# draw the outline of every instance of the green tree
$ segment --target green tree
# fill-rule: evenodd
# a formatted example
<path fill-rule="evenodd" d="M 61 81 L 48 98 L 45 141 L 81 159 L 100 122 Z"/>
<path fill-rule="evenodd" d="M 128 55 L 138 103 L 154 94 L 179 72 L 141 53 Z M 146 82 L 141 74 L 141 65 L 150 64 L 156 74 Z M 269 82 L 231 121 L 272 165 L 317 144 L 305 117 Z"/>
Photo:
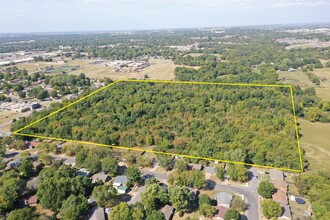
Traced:
<path fill-rule="evenodd" d="M 141 201 L 144 206 L 146 210 L 153 210 L 164 204 L 166 204 L 169 200 L 167 193 L 164 190 L 158 183 L 149 183 L 151 184 L 146 184 L 146 188 L 144 191 L 141 195 Z"/>
<path fill-rule="evenodd" d="M 24 159 L 26 160 L 23 160 L 21 164 L 18 168 L 21 173 L 24 177 L 28 177 L 33 173 L 33 169 L 34 167 L 32 161 L 28 159 Z"/>
<path fill-rule="evenodd" d="M 29 207 L 25 207 L 25 208 L 18 209 L 11 211 L 8 215 L 6 219 L 9 220 L 30 220 L 35 218 L 36 216 L 36 214 L 33 209 Z"/>
<path fill-rule="evenodd" d="M 173 167 L 172 161 L 172 157 L 168 155 L 158 155 L 157 158 L 158 163 L 159 161 L 160 166 L 164 168 L 167 171 L 171 170 Z"/>
<path fill-rule="evenodd" d="M 120 204 L 114 207 L 113 208 L 111 215 L 111 219 L 114 220 L 124 220 L 122 219 L 129 220 L 133 220 L 131 213 L 131 209 L 127 203 L 125 202 L 121 202 Z"/>
<path fill-rule="evenodd" d="M 319 120 L 322 115 L 322 111 L 317 107 L 311 107 L 307 110 L 306 115 L 309 121 L 310 120 L 312 122 L 314 122 L 319 121 Z"/>
<path fill-rule="evenodd" d="M 178 161 L 176 161 L 175 165 L 175 169 L 180 173 L 189 169 L 188 163 L 184 162 L 186 161 L 180 160 Z"/>
<path fill-rule="evenodd" d="M 112 158 L 108 157 L 102 160 L 102 171 L 108 174 L 109 176 L 114 177 L 119 171 L 119 166 L 116 160 Z"/>
<path fill-rule="evenodd" d="M 165 220 L 165 218 L 164 214 L 160 211 L 156 210 L 152 210 L 147 216 L 146 220 Z"/>
<path fill-rule="evenodd" d="M 12 209 L 15 208 L 16 203 L 20 195 L 20 190 L 23 186 L 21 180 L 14 174 L 10 173 L 7 175 L 13 175 L 9 177 L 4 176 L 0 177 L 0 211 L 7 211 Z"/>
<path fill-rule="evenodd" d="M 83 218 L 87 213 L 88 212 L 87 199 L 82 195 L 74 196 L 76 195 L 70 195 L 63 203 L 61 209 L 60 208 L 61 219 L 68 220 L 78 220 Z"/>
<path fill-rule="evenodd" d="M 282 213 L 282 209 L 279 203 L 276 202 L 272 200 L 265 200 L 261 202 L 262 212 L 263 214 L 267 219 L 280 217 Z"/>
<path fill-rule="evenodd" d="M 100 186 L 95 186 L 92 193 L 92 197 L 94 198 L 96 202 L 99 207 L 107 207 L 114 204 L 114 200 L 116 193 L 115 189 L 106 185 L 98 185 Z"/>
<path fill-rule="evenodd" d="M 130 185 L 139 184 L 142 182 L 142 174 L 137 167 L 133 166 L 128 167 L 125 171 L 126 177 L 127 175 L 128 183 L 126 184 Z"/>
<path fill-rule="evenodd" d="M 231 208 L 235 209 L 241 212 L 243 212 L 247 209 L 247 205 L 241 197 L 235 196 L 231 204 Z"/>
<path fill-rule="evenodd" d="M 186 209 L 189 203 L 190 196 L 190 192 L 186 187 L 182 186 L 173 186 L 169 188 L 169 195 L 171 203 L 175 209 L 179 211 L 182 210 Z"/>
<path fill-rule="evenodd" d="M 40 100 L 45 100 L 43 99 L 47 98 L 47 96 L 48 94 L 46 90 L 42 89 L 38 92 L 38 93 L 36 97 L 36 98 Z"/>
<path fill-rule="evenodd" d="M 225 178 L 225 171 L 223 167 L 216 167 L 216 175 L 222 182 Z"/>
<path fill-rule="evenodd" d="M 199 212 L 201 216 L 202 215 L 208 218 L 210 218 L 214 215 L 216 208 L 211 205 L 207 203 L 202 204 L 199 208 Z"/>
<path fill-rule="evenodd" d="M 236 181 L 243 182 L 247 181 L 248 177 L 248 173 L 246 167 L 243 165 L 230 165 L 227 171 L 227 173 L 229 176 L 231 180 Z"/>
<path fill-rule="evenodd" d="M 87 157 L 84 161 L 84 166 L 93 174 L 94 174 L 101 171 L 102 169 L 102 165 L 100 160 L 99 157 L 95 156 L 87 156 Z"/>
<path fill-rule="evenodd" d="M 50 96 L 53 98 L 57 98 L 58 96 L 58 94 L 56 90 L 54 89 L 50 92 Z"/>
<path fill-rule="evenodd" d="M 264 198 L 270 199 L 275 191 L 275 188 L 273 184 L 269 181 L 263 181 L 259 183 L 258 191 L 259 195 L 260 195 Z"/>
<path fill-rule="evenodd" d="M 20 97 L 21 99 L 26 98 L 26 92 L 22 91 L 18 92 L 19 99 Z"/>
<path fill-rule="evenodd" d="M 200 196 L 199 194 L 198 201 L 198 205 L 201 206 L 203 204 L 210 204 L 210 206 L 212 202 L 210 198 L 207 194 L 201 194 Z"/>
<path fill-rule="evenodd" d="M 237 210 L 230 208 L 232 209 L 229 209 L 225 215 L 224 220 L 240 220 L 240 216 L 241 217 L 239 212 Z"/>

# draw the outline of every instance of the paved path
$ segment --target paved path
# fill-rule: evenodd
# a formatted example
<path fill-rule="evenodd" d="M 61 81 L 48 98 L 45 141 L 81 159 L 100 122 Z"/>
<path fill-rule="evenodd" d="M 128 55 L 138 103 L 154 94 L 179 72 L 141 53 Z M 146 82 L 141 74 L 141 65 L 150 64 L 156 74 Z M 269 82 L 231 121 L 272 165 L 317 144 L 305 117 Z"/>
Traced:
<path fill-rule="evenodd" d="M 247 214 L 247 218 L 250 220 L 259 220 L 259 199 L 257 190 L 258 184 L 258 169 L 256 168 L 251 168 L 250 171 L 250 179 L 249 184 L 247 187 L 238 185 L 229 185 L 215 184 L 215 185 L 211 187 L 216 190 L 221 190 L 240 194 L 244 195 L 246 197 L 248 204 Z M 159 173 L 147 171 L 142 170 L 142 173 L 146 176 L 150 177 L 154 177 L 161 180 L 167 181 L 167 175 L 163 173 Z M 139 201 L 141 192 L 145 189 L 141 191 L 139 190 L 137 194 L 133 197 L 135 202 Z"/>

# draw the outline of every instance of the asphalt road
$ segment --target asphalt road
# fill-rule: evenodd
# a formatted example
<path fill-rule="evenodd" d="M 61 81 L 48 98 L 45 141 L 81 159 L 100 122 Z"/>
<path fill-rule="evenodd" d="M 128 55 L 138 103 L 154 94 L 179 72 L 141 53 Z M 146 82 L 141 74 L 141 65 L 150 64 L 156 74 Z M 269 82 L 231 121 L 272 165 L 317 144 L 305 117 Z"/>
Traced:
<path fill-rule="evenodd" d="M 245 196 L 247 200 L 248 205 L 247 214 L 247 219 L 250 220 L 259 220 L 259 199 L 257 190 L 258 186 L 258 169 L 256 168 L 251 168 L 250 171 L 250 179 L 249 184 L 247 187 L 243 186 L 229 185 L 215 184 L 211 186 L 209 186 L 215 190 L 219 190 L 231 192 L 240 194 Z M 152 176 L 158 179 L 162 180 L 167 181 L 167 175 L 162 173 L 158 173 L 147 171 L 142 171 L 143 174 L 152 177 Z M 132 197 L 133 202 L 129 202 L 132 204 L 140 200 L 140 197 L 141 193 L 144 189 L 140 191 L 140 188 L 134 197 Z"/>

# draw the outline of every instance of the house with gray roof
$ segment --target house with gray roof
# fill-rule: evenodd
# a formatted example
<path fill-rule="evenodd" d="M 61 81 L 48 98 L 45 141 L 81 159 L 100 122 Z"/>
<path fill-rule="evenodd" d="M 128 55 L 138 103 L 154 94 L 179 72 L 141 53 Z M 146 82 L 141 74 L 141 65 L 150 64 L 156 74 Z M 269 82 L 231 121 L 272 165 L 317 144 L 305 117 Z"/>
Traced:
<path fill-rule="evenodd" d="M 128 181 L 127 177 L 124 175 L 118 175 L 120 176 L 116 176 L 113 181 L 113 186 L 126 186 L 126 185 Z"/>
<path fill-rule="evenodd" d="M 233 198 L 233 195 L 227 192 L 220 192 L 215 195 L 215 197 L 217 201 L 217 206 L 222 206 L 228 208 L 230 208 L 230 205 Z"/>
<path fill-rule="evenodd" d="M 210 166 L 206 166 L 208 167 L 205 167 L 205 173 L 208 174 L 216 174 L 216 172 L 215 167 Z"/>
<path fill-rule="evenodd" d="M 87 177 L 91 175 L 90 171 L 86 170 L 88 169 L 82 168 L 78 170 L 77 173 L 78 176 L 83 176 Z"/>
<path fill-rule="evenodd" d="M 95 174 L 90 178 L 92 178 L 92 182 L 94 183 L 98 181 L 106 182 L 110 180 L 111 179 L 110 176 L 109 176 L 103 172 L 100 172 Z"/>
<path fill-rule="evenodd" d="M 99 208 L 96 206 L 92 208 L 89 215 L 89 217 L 90 215 L 89 220 L 106 220 L 104 209 L 105 208 Z"/>
<path fill-rule="evenodd" d="M 9 168 L 16 169 L 20 166 L 21 162 L 21 160 L 20 159 L 16 159 L 14 160 L 13 160 L 9 162 L 8 163 L 7 165 Z"/>

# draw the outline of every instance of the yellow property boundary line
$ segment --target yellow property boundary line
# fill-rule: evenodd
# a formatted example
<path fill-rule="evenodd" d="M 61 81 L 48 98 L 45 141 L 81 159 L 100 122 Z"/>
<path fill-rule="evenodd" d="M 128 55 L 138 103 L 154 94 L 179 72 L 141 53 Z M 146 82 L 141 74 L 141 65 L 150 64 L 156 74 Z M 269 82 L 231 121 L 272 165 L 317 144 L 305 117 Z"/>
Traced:
<path fill-rule="evenodd" d="M 61 141 L 77 143 L 98 146 L 109 147 L 117 149 L 131 150 L 145 152 L 167 155 L 178 156 L 187 158 L 207 160 L 210 161 L 217 161 L 225 163 L 237 164 L 242 165 L 258 167 L 263 168 L 272 169 L 272 168 L 286 171 L 297 172 L 303 172 L 303 165 L 299 139 L 298 129 L 296 116 L 294 102 L 293 91 L 291 85 L 267 84 L 258 84 L 236 83 L 229 83 L 207 82 L 200 82 L 180 81 L 158 80 L 117 80 L 77 100 L 37 120 L 13 132 L 14 135 L 18 135 L 22 136 Z M 256 164 L 251 164 L 242 162 L 238 162 L 225 160 L 221 160 L 213 158 L 206 158 L 202 157 L 185 155 L 173 153 L 156 151 L 139 148 L 134 148 L 122 146 L 117 146 L 84 141 L 73 140 L 60 138 L 42 136 L 38 135 L 19 133 L 23 130 L 69 107 L 89 97 L 110 87 L 119 82 L 134 82 L 157 83 L 184 84 L 209 85 L 217 85 L 238 86 L 261 87 L 272 87 L 289 88 L 291 98 L 294 121 L 297 143 L 297 148 L 300 161 L 300 168 L 299 170 L 287 168 L 281 168 Z"/>

